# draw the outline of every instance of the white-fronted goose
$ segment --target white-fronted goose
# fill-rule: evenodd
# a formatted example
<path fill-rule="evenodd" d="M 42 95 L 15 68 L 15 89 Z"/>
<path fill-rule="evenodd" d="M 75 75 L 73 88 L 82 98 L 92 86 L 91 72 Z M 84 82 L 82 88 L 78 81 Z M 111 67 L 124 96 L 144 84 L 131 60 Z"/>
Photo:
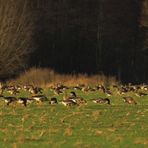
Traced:
<path fill-rule="evenodd" d="M 93 99 L 93 102 L 99 104 L 109 104 L 110 106 L 110 99 L 106 98 L 96 98 L 98 99 Z"/>

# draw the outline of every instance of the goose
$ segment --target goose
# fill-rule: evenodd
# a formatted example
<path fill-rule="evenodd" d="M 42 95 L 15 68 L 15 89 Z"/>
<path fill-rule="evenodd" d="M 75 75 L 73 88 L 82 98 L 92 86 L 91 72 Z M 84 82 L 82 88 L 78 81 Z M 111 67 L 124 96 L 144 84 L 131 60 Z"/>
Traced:
<path fill-rule="evenodd" d="M 32 86 L 29 90 L 30 93 L 35 95 L 39 93 L 42 93 L 43 89 L 38 87 L 33 88 Z"/>
<path fill-rule="evenodd" d="M 54 104 L 58 104 L 57 98 L 54 97 L 50 99 L 49 104 L 54 105 Z"/>
<path fill-rule="evenodd" d="M 15 95 L 20 92 L 15 88 L 17 87 L 14 86 L 6 86 L 5 88 L 7 92 L 11 94 L 11 95 Z"/>
<path fill-rule="evenodd" d="M 23 88 L 24 91 L 28 91 L 33 88 L 34 88 L 33 85 L 24 85 Z"/>
<path fill-rule="evenodd" d="M 54 89 L 54 93 L 55 95 L 59 95 L 63 93 L 60 89 Z"/>
<path fill-rule="evenodd" d="M 72 89 L 77 90 L 81 90 L 82 88 L 78 86 L 74 86 L 73 88 L 72 86 Z"/>
<path fill-rule="evenodd" d="M 63 97 L 63 101 L 71 100 L 76 103 L 76 97 L 64 95 Z"/>
<path fill-rule="evenodd" d="M 119 95 L 123 95 L 127 92 L 121 91 L 123 90 L 118 90 L 117 93 Z"/>
<path fill-rule="evenodd" d="M 135 104 L 136 106 L 137 102 L 131 97 L 123 97 L 124 102 L 130 104 Z"/>
<path fill-rule="evenodd" d="M 35 99 L 29 98 L 27 100 L 28 105 L 29 104 L 31 104 L 34 100 Z"/>
<path fill-rule="evenodd" d="M 111 91 L 107 89 L 106 91 L 105 89 L 105 93 L 108 97 L 112 95 Z"/>
<path fill-rule="evenodd" d="M 19 85 L 16 85 L 15 87 L 17 91 L 19 91 L 23 88 Z"/>
<path fill-rule="evenodd" d="M 47 97 L 43 95 L 36 95 L 32 96 L 32 99 L 38 102 L 39 103 L 44 102 L 42 101 L 47 101 Z"/>
<path fill-rule="evenodd" d="M 102 85 L 99 85 L 98 88 L 99 92 L 101 90 L 104 94 L 106 92 L 106 88 Z"/>
<path fill-rule="evenodd" d="M 64 84 L 58 84 L 53 88 L 56 89 L 60 90 L 64 90 L 68 89 L 68 87 L 63 85 Z"/>
<path fill-rule="evenodd" d="M 147 85 L 144 85 L 140 86 L 141 91 L 142 90 L 146 90 L 147 91 L 148 90 L 148 86 Z"/>
<path fill-rule="evenodd" d="M 110 99 L 106 98 L 100 98 L 96 99 L 93 99 L 93 102 L 99 104 L 109 104 L 110 106 Z"/>
<path fill-rule="evenodd" d="M 15 94 L 19 93 L 19 91 L 15 89 L 11 89 L 6 91 L 12 95 L 17 95 Z"/>
<path fill-rule="evenodd" d="M 87 92 L 91 89 L 90 88 L 89 86 L 86 86 L 82 87 L 82 89 L 83 92 Z"/>
<path fill-rule="evenodd" d="M 75 92 L 71 91 L 73 92 L 70 92 L 71 97 L 68 98 L 72 100 L 75 102 L 79 105 L 82 104 L 86 104 L 87 103 L 86 100 L 85 100 L 81 97 L 77 96 Z"/>
<path fill-rule="evenodd" d="M 148 94 L 141 92 L 137 93 L 135 93 L 136 96 L 141 97 L 143 96 L 147 96 Z"/>
<path fill-rule="evenodd" d="M 61 103 L 65 106 L 73 106 L 78 104 L 74 101 L 69 99 L 65 100 L 64 99 Z"/>
<path fill-rule="evenodd" d="M 76 93 L 73 91 L 71 91 L 70 94 L 71 97 L 77 97 Z"/>
<path fill-rule="evenodd" d="M 3 98 L 3 96 L 4 95 L 0 94 L 0 98 Z"/>
<path fill-rule="evenodd" d="M 20 98 L 17 99 L 17 103 L 19 104 L 23 104 L 26 108 L 27 104 L 28 103 L 32 103 L 33 101 L 33 99 L 20 97 Z"/>
<path fill-rule="evenodd" d="M 23 98 L 21 97 L 17 99 L 17 103 L 19 104 L 23 104 L 26 108 L 27 104 L 27 98 Z"/>
<path fill-rule="evenodd" d="M 87 103 L 82 97 L 78 97 L 75 92 L 71 91 L 73 92 L 70 92 L 70 96 L 68 97 L 64 96 L 63 99 L 63 100 L 67 100 L 65 101 L 70 100 L 74 102 L 78 105 L 86 104 Z"/>
<path fill-rule="evenodd" d="M 9 106 L 9 104 L 14 103 L 12 102 L 16 102 L 17 99 L 14 97 L 8 96 L 10 97 L 4 97 L 3 95 L 3 98 L 6 104 Z"/>

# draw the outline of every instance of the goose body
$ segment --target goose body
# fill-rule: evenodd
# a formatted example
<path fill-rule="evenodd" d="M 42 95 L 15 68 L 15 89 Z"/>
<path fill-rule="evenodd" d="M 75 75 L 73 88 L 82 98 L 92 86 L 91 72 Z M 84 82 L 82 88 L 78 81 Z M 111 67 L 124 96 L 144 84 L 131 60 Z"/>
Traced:
<path fill-rule="evenodd" d="M 38 102 L 40 102 L 47 101 L 47 97 L 43 95 L 34 95 L 36 96 L 32 96 L 32 100 L 33 99 Z"/>
<path fill-rule="evenodd" d="M 97 98 L 99 99 L 94 99 L 93 102 L 99 104 L 109 104 L 110 106 L 110 99 L 106 98 Z"/>
<path fill-rule="evenodd" d="M 112 94 L 110 90 L 106 90 L 105 93 L 108 97 L 111 96 L 112 96 Z"/>
<path fill-rule="evenodd" d="M 76 93 L 73 91 L 71 91 L 70 94 L 71 97 L 77 97 Z"/>
<path fill-rule="evenodd" d="M 24 104 L 22 105 L 27 106 L 27 98 L 24 98 L 20 97 L 19 99 L 18 97 L 17 103 L 20 104 Z"/>
<path fill-rule="evenodd" d="M 17 103 L 20 104 L 24 104 L 22 105 L 27 106 L 27 103 L 32 103 L 33 101 L 33 99 L 20 97 L 20 98 L 17 99 Z"/>
<path fill-rule="evenodd" d="M 55 89 L 54 92 L 55 95 L 59 95 L 63 93 L 62 90 L 58 89 Z"/>
<path fill-rule="evenodd" d="M 123 97 L 124 102 L 130 104 L 135 104 L 136 106 L 137 102 L 131 97 Z"/>
<path fill-rule="evenodd" d="M 5 103 L 8 105 L 16 101 L 16 98 L 14 97 L 3 97 Z"/>
<path fill-rule="evenodd" d="M 134 94 L 139 97 L 146 96 L 148 95 L 148 94 L 141 92 Z"/>
<path fill-rule="evenodd" d="M 17 95 L 15 94 L 19 93 L 19 90 L 17 90 L 16 86 L 7 86 L 6 85 L 5 90 L 12 95 Z"/>
<path fill-rule="evenodd" d="M 33 88 L 33 85 L 24 85 L 23 88 L 24 91 L 28 91 Z"/>
<path fill-rule="evenodd" d="M 72 100 L 68 99 L 67 100 L 63 100 L 61 103 L 65 106 L 73 106 L 78 104 Z"/>
<path fill-rule="evenodd" d="M 57 98 L 53 97 L 52 99 L 51 97 L 49 104 L 54 105 L 54 104 L 58 104 Z"/>
<path fill-rule="evenodd" d="M 39 93 L 42 93 L 43 89 L 38 87 L 34 87 L 36 88 L 31 87 L 29 90 L 29 91 L 31 94 L 35 94 L 35 95 Z"/>
<path fill-rule="evenodd" d="M 65 96 L 64 100 L 70 100 L 77 104 L 78 105 L 86 104 L 86 101 L 81 97 L 77 96 L 75 92 L 73 91 L 71 92 L 70 93 L 70 97 L 68 97 L 66 98 Z"/>
<path fill-rule="evenodd" d="M 6 91 L 12 95 L 17 95 L 15 94 L 19 93 L 19 91 L 15 89 L 11 89 Z"/>

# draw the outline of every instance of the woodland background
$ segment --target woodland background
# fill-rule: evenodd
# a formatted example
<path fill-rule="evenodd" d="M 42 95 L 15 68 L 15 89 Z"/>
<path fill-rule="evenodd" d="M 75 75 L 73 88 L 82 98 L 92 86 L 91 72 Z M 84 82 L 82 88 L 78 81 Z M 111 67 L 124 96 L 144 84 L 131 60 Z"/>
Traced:
<path fill-rule="evenodd" d="M 80 73 L 95 74 L 103 74 L 107 76 L 114 76 L 124 82 L 133 82 L 135 83 L 148 82 L 148 12 L 148 0 L 89 0 L 77 0 L 73 1 L 67 0 L 23 0 L 25 1 L 17 0 L 0 0 L 0 37 L 0 78 L 5 79 L 13 77 L 17 75 L 21 72 L 31 67 L 48 67 L 61 74 L 76 74 Z"/>

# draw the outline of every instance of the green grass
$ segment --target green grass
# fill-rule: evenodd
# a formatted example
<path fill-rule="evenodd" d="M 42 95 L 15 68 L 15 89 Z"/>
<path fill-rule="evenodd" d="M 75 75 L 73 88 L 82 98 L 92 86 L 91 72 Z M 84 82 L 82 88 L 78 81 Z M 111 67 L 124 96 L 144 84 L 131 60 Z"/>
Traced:
<path fill-rule="evenodd" d="M 102 93 L 90 92 L 85 93 L 80 91 L 76 91 L 78 95 L 84 97 L 88 101 L 87 105 L 82 106 L 70 107 L 66 107 L 60 104 L 53 106 L 49 105 L 47 101 L 41 105 L 35 104 L 36 103 L 24 107 L 20 105 L 14 105 L 6 106 L 3 101 L 0 101 L 0 147 L 17 147 L 21 148 L 36 147 L 50 148 L 48 147 L 59 148 L 61 147 L 68 148 L 74 147 L 79 148 L 93 148 L 91 147 L 97 148 L 101 147 L 110 148 L 114 147 L 127 148 L 132 148 L 130 147 L 139 148 L 148 147 L 148 97 L 135 97 L 135 99 L 138 103 L 138 105 L 131 105 L 125 104 L 122 100 L 120 96 L 115 93 L 111 98 L 111 105 L 100 105 L 92 103 L 90 99 L 96 98 L 99 96 L 106 96 Z M 52 92 L 48 88 L 43 92 L 49 97 L 54 96 Z M 30 95 L 26 93 L 22 92 L 18 96 L 25 96 Z M 57 98 L 61 101 L 61 96 Z"/>

